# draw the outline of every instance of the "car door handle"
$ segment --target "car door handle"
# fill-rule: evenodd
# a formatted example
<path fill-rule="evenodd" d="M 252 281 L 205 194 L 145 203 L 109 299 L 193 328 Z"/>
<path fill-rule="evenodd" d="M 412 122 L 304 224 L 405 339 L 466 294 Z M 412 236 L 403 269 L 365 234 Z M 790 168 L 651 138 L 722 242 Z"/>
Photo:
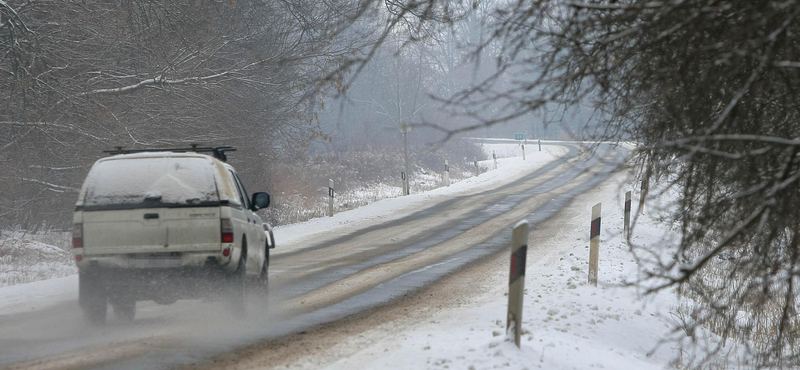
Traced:
<path fill-rule="evenodd" d="M 159 214 L 157 213 L 147 213 L 145 214 L 144 215 L 144 219 L 157 219 L 159 218 Z"/>

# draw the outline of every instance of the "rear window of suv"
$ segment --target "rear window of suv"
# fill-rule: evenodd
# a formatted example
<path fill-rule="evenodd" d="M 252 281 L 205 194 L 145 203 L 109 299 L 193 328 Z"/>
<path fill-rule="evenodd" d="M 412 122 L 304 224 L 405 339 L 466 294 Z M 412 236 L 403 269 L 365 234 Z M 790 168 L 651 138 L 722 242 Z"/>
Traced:
<path fill-rule="evenodd" d="M 199 158 L 176 157 L 168 158 L 144 158 L 109 160 L 100 162 L 94 165 L 87 176 L 85 187 L 84 208 L 126 208 L 180 206 L 200 206 L 220 203 L 215 181 L 213 165 L 207 160 Z"/>

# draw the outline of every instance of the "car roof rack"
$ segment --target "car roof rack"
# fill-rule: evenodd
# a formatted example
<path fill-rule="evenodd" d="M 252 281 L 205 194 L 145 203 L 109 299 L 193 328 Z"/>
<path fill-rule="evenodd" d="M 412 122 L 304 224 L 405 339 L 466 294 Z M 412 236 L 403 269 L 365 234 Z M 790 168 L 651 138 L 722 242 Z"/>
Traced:
<path fill-rule="evenodd" d="M 227 157 L 226 152 L 232 152 L 237 150 L 230 146 L 202 147 L 192 143 L 190 147 L 176 148 L 156 148 L 134 149 L 126 149 L 120 146 L 110 150 L 104 150 L 103 153 L 107 153 L 113 155 L 138 153 L 159 152 L 172 152 L 185 153 L 189 152 L 202 153 L 211 153 L 213 157 L 225 162 L 227 161 Z"/>

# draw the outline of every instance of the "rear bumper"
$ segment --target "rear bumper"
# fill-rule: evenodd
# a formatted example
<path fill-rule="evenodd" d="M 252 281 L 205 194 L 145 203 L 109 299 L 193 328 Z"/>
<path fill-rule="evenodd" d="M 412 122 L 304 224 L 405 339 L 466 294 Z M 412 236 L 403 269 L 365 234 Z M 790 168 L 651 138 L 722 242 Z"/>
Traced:
<path fill-rule="evenodd" d="M 77 248 L 72 251 L 76 257 L 76 266 L 82 271 L 95 268 L 109 269 L 169 269 L 202 268 L 212 266 L 217 268 L 233 270 L 236 266 L 231 263 L 232 252 L 226 257 L 219 251 L 193 252 L 140 253 L 114 254 L 88 254 L 81 248 Z"/>
<path fill-rule="evenodd" d="M 169 303 L 182 299 L 194 299 L 218 295 L 230 287 L 231 278 L 233 274 L 218 266 L 209 265 L 204 267 L 193 267 L 169 269 L 149 268 L 129 268 L 125 269 L 91 266 L 80 271 L 81 275 L 91 276 L 100 289 L 104 290 L 110 299 L 126 296 L 138 301 L 145 300 L 153 300 L 160 303 Z"/>

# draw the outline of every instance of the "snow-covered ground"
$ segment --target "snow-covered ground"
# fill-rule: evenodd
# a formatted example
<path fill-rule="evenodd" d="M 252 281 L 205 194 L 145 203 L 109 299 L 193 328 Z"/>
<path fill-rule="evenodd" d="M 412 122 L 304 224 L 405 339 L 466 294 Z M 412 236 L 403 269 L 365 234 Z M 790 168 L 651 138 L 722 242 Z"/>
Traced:
<path fill-rule="evenodd" d="M 481 146 L 490 158 L 495 154 L 497 158 L 501 158 L 522 157 L 522 146 L 519 144 L 494 143 L 492 144 L 481 144 Z M 525 148 L 526 161 L 529 157 L 533 158 L 537 158 L 541 156 L 536 145 L 528 145 Z M 550 146 L 545 146 L 542 148 L 542 152 L 546 152 L 548 148 L 553 148 Z"/>
<path fill-rule="evenodd" d="M 71 254 L 62 248 L 31 239 L 42 239 L 61 244 L 62 235 L 43 238 L 39 235 L 14 235 L 0 241 L 0 315 L 10 314 L 44 308 L 69 300 L 74 300 L 77 295 L 77 270 Z"/>
<path fill-rule="evenodd" d="M 77 300 L 78 290 L 78 278 L 77 273 L 69 276 L 4 287 L 0 288 L 0 315 L 9 315 L 29 311 L 44 309 L 64 302 Z"/>
<path fill-rule="evenodd" d="M 519 350 L 505 333 L 507 302 L 507 275 L 505 263 L 484 279 L 485 283 L 475 288 L 476 296 L 455 308 L 442 309 L 423 322 L 404 321 L 387 323 L 362 336 L 348 340 L 358 344 L 357 351 L 329 365 L 329 369 L 371 368 L 378 369 L 406 368 L 411 369 L 486 369 L 501 368 L 524 369 L 661 369 L 670 367 L 679 354 L 672 342 L 659 346 L 660 339 L 675 335 L 675 311 L 679 303 L 678 296 L 671 290 L 643 297 L 635 287 L 622 287 L 623 283 L 637 279 L 638 268 L 622 235 L 622 195 L 624 191 L 619 182 L 623 176 L 617 176 L 617 182 L 609 181 L 590 194 L 578 197 L 568 209 L 531 232 L 525 285 L 522 344 Z M 589 221 L 591 206 L 598 202 L 603 202 L 603 222 L 600 251 L 600 283 L 597 288 L 587 283 Z M 640 218 L 633 235 L 634 242 L 647 244 L 670 238 L 670 225 L 661 223 L 656 215 L 646 214 Z M 364 337 L 377 338 L 367 346 Z M 546 227 L 547 237 L 536 231 Z"/>
<path fill-rule="evenodd" d="M 43 280 L 67 276 L 77 273 L 71 254 L 62 248 L 31 239 L 13 236 L 0 240 L 0 287 L 22 284 Z"/>

